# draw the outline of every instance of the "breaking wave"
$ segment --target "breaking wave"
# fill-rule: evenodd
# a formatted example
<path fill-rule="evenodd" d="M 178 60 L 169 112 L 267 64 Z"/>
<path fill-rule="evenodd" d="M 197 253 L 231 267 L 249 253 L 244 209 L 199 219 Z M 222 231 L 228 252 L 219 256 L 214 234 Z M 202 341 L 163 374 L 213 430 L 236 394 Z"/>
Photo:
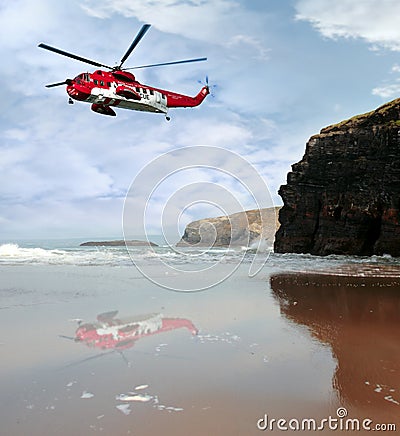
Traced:
<path fill-rule="evenodd" d="M 34 247 L 20 245 L 16 243 L 5 243 L 0 246 L 0 265 L 64 265 L 87 266 L 132 266 L 135 261 L 145 262 L 149 265 L 158 265 L 160 260 L 171 265 L 198 265 L 219 262 L 223 264 L 237 263 L 239 259 L 243 263 L 251 263 L 256 255 L 255 249 L 242 247 L 235 249 L 216 248 L 203 250 L 190 247 L 177 250 L 173 247 L 168 246 L 148 247 L 129 247 L 129 252 L 126 247 L 83 247 L 75 246 L 43 248 L 46 244 L 38 244 Z M 389 256 L 373 256 L 368 258 L 353 256 L 330 256 L 322 257 L 305 254 L 277 254 L 271 253 L 268 258 L 267 268 L 272 270 L 304 272 L 317 270 L 321 273 L 331 274 L 333 268 L 337 275 L 356 275 L 360 276 L 379 275 L 389 276 L 400 275 L 400 258 L 393 258 Z"/>
<path fill-rule="evenodd" d="M 0 246 L 0 264 L 12 265 L 19 264 L 39 264 L 68 265 L 91 265 L 120 264 L 124 262 L 129 263 L 129 256 L 121 250 L 107 250 L 103 249 L 95 250 L 78 250 L 46 249 L 38 247 L 30 248 L 21 247 L 17 244 L 4 244 Z"/>
<path fill-rule="evenodd" d="M 205 251 L 187 248 L 189 249 L 176 251 L 173 247 L 157 247 L 153 248 L 145 247 L 139 247 L 129 248 L 129 253 L 126 247 L 82 247 L 63 249 L 55 248 L 51 249 L 38 247 L 23 247 L 14 243 L 0 244 L 0 265 L 42 264 L 49 265 L 106 266 L 131 266 L 133 261 L 138 260 L 145 261 L 151 264 L 161 259 L 166 262 L 178 265 L 186 263 L 193 264 L 200 262 L 215 262 L 218 258 L 227 263 L 233 262 L 242 256 L 241 250 L 237 250 L 216 248 Z"/>

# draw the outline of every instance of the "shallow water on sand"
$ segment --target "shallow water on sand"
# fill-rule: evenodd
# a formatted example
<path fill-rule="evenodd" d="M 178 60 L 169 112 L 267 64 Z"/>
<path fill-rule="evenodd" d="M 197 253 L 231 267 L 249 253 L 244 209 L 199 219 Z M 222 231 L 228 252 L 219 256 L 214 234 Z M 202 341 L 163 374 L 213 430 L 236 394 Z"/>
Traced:
<path fill-rule="evenodd" d="M 306 257 L 297 262 L 310 270 L 317 264 L 321 267 L 319 273 L 289 273 L 294 264 L 279 256 L 269 260 L 257 277 L 248 278 L 248 265 L 242 264 L 235 273 L 217 286 L 200 293 L 177 293 L 162 289 L 145 278 L 133 267 L 124 264 L 98 265 L 7 263 L 0 266 L 0 324 L 1 382 L 0 403 L 1 435 L 86 435 L 94 433 L 109 435 L 255 435 L 263 432 L 257 428 L 258 420 L 286 418 L 337 418 L 336 412 L 339 407 L 345 407 L 350 418 L 370 418 L 375 423 L 396 423 L 399 427 L 400 405 L 400 284 L 397 264 L 383 259 L 365 267 L 358 261 L 337 260 Z M 339 275 L 329 275 L 334 268 Z"/>

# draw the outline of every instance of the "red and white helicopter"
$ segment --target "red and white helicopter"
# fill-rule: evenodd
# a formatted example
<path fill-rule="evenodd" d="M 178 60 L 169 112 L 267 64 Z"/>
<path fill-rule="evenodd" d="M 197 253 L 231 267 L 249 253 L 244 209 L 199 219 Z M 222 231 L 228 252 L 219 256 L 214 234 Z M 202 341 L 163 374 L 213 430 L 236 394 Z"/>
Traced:
<path fill-rule="evenodd" d="M 207 82 L 196 96 L 192 97 L 142 84 L 136 80 L 135 76 L 127 70 L 203 61 L 208 58 L 198 58 L 126 68 L 122 68 L 124 63 L 141 40 L 150 27 L 150 24 L 144 24 L 117 66 L 113 67 L 55 48 L 43 43 L 39 44 L 39 47 L 100 68 L 105 68 L 110 71 L 97 70 L 92 73 L 81 73 L 73 79 L 66 79 L 66 81 L 45 85 L 49 88 L 62 85 L 67 85 L 66 89 L 69 96 L 69 103 L 74 104 L 72 99 L 90 103 L 93 111 L 104 115 L 117 116 L 112 107 L 116 107 L 133 110 L 165 114 L 167 120 L 171 119 L 167 116 L 169 108 L 192 107 L 199 106 L 210 92 Z"/>

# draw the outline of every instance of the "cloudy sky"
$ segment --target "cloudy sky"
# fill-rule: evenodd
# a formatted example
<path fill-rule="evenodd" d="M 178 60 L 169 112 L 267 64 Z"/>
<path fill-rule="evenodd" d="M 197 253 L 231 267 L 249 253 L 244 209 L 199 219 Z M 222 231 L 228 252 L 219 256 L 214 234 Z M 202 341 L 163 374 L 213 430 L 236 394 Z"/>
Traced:
<path fill-rule="evenodd" d="M 400 3 L 396 0 L 184 0 L 0 0 L 0 46 L 2 79 L 0 85 L 2 111 L 0 135 L 0 239 L 59 237 L 104 237 L 121 235 L 122 210 L 125 197 L 132 183 L 143 168 L 160 155 L 187 146 L 216 146 L 238 154 L 255 166 L 269 188 L 274 203 L 281 204 L 277 189 L 284 183 L 291 164 L 302 158 L 307 139 L 325 126 L 373 109 L 398 96 L 400 89 Z M 64 87 L 47 89 L 43 86 L 94 69 L 90 66 L 37 48 L 40 41 L 112 66 L 119 61 L 143 23 L 150 23 L 152 27 L 125 65 L 130 66 L 207 56 L 208 62 L 140 70 L 135 75 L 143 83 L 191 95 L 197 94 L 207 74 L 213 87 L 212 93 L 199 108 L 171 111 L 172 120 L 168 123 L 163 116 L 119 109 L 116 119 L 91 112 L 88 103 L 68 104 Z M 207 174 L 200 171 L 182 175 L 173 182 L 179 191 L 188 181 L 207 180 Z M 185 208 L 183 223 L 196 218 L 206 209 Z M 217 183 L 226 178 L 226 173 L 208 174 L 211 182 Z M 157 218 L 150 229 L 157 233 Z M 159 189 L 160 210 L 164 200 Z M 224 161 L 219 161 L 217 166 L 224 170 Z M 244 207 L 253 205 L 244 199 Z"/>

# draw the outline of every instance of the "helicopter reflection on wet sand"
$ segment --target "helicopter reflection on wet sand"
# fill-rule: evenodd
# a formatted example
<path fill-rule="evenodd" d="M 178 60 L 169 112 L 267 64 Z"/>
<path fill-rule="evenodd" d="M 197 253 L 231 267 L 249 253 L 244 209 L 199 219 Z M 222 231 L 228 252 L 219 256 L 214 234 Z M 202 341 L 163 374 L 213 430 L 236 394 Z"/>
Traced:
<path fill-rule="evenodd" d="M 134 316 L 126 318 L 117 318 L 118 311 L 109 311 L 111 312 L 102 313 L 97 316 L 97 322 L 83 324 L 80 322 L 75 334 L 74 341 L 83 343 L 89 347 L 96 348 L 103 350 L 112 350 L 121 351 L 133 347 L 139 339 L 172 330 L 183 328 L 188 329 L 192 335 L 198 335 L 198 330 L 190 320 L 182 318 L 165 318 L 162 314 L 156 313 Z"/>
<path fill-rule="evenodd" d="M 270 281 L 273 294 L 279 303 L 281 312 L 290 322 L 307 327 L 312 336 L 322 343 L 329 345 L 337 364 L 333 380 L 333 386 L 337 393 L 341 405 L 348 409 L 349 415 L 369 417 L 375 421 L 399 423 L 400 399 L 400 279 L 392 274 L 380 277 L 369 275 L 355 277 L 350 270 L 340 275 L 307 273 L 293 274 L 278 274 L 271 277 Z"/>

